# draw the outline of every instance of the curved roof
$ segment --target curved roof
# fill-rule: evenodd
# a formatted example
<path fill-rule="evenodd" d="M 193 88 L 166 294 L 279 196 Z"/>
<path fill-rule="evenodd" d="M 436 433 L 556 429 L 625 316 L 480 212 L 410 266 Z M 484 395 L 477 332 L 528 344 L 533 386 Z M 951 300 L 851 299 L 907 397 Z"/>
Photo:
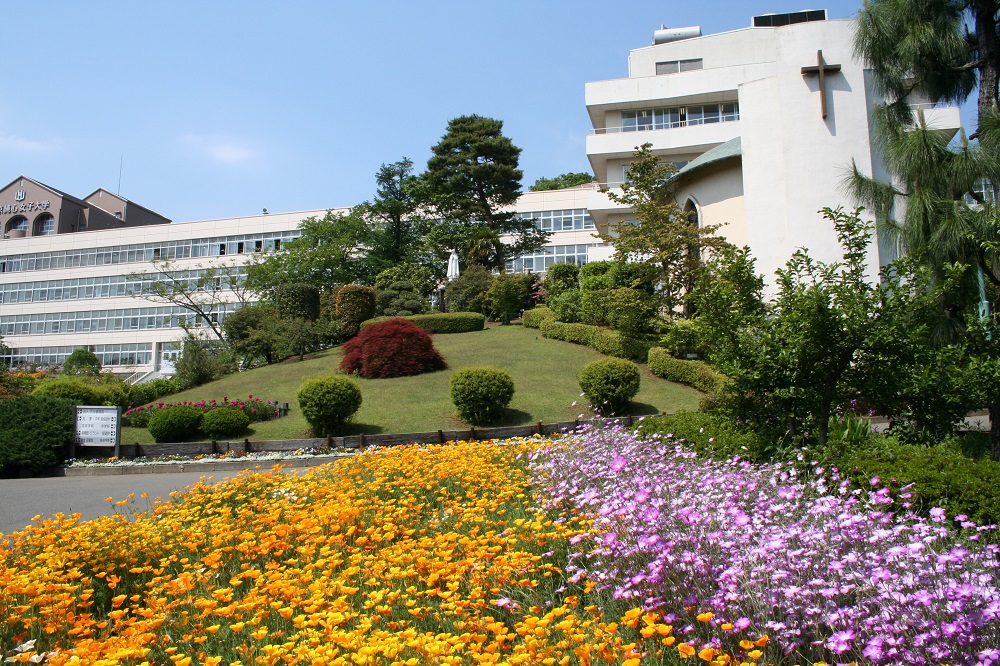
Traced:
<path fill-rule="evenodd" d="M 736 137 L 709 150 L 689 162 L 675 174 L 674 179 L 684 176 L 704 167 L 726 160 L 736 158 L 740 158 L 742 154 L 741 137 Z"/>

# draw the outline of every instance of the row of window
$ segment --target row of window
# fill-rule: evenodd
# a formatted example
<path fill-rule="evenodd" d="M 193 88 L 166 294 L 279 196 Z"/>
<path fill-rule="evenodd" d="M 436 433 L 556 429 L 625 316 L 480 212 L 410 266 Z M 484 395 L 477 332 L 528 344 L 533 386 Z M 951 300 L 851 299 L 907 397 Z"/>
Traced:
<path fill-rule="evenodd" d="M 208 325 L 183 307 L 157 307 L 86 311 L 57 313 L 37 313 L 0 317 L 0 336 L 14 336 L 90 332 L 131 330 L 180 328 L 182 323 L 190 327 L 200 327 Z M 227 314 L 241 307 L 238 302 L 219 306 L 210 316 L 213 322 L 221 323 Z"/>
<path fill-rule="evenodd" d="M 104 366 L 124 366 L 149 365 L 152 361 L 152 345 L 148 343 L 128 343 L 123 344 L 95 345 L 92 350 Z M 29 347 L 10 350 L 7 354 L 0 356 L 0 361 L 11 367 L 26 365 L 44 366 L 61 365 L 77 347 L 71 346 L 48 346 L 44 347 Z"/>
<path fill-rule="evenodd" d="M 148 292 L 154 282 L 163 280 L 165 276 L 156 274 L 142 274 L 134 277 L 124 276 L 110 276 L 0 284 L 0 304 L 120 297 L 132 296 Z M 232 279 L 239 283 L 245 276 L 245 267 L 235 265 L 223 276 L 217 276 L 211 283 L 199 285 L 208 271 L 207 269 L 169 272 L 166 276 L 174 280 L 186 282 L 190 289 L 200 288 L 218 290 L 230 288 Z"/>
<path fill-rule="evenodd" d="M 119 246 L 0 256 L 0 273 L 55 269 L 72 267 L 147 262 L 160 259 L 165 260 L 219 256 L 280 250 L 282 246 L 301 235 L 299 228 L 285 231 L 154 243 L 143 243 Z"/>
<path fill-rule="evenodd" d="M 518 219 L 535 220 L 535 225 L 543 231 L 563 231 L 596 229 L 588 209 L 567 209 L 558 210 L 518 213 L 514 216 Z"/>
<path fill-rule="evenodd" d="M 596 243 L 588 245 L 587 244 L 571 245 L 547 246 L 531 254 L 527 254 L 512 260 L 508 260 L 506 266 L 508 272 L 544 272 L 552 265 L 556 263 L 574 263 L 578 265 L 585 265 L 588 260 L 588 248 L 600 245 Z"/>
<path fill-rule="evenodd" d="M 55 219 L 50 213 L 44 213 L 36 218 L 35 227 L 35 235 L 51 235 L 55 233 Z M 27 233 L 29 226 L 29 222 L 27 218 L 23 216 L 18 216 L 10 220 L 7 224 L 6 233 L 13 231 L 22 231 Z"/>
<path fill-rule="evenodd" d="M 727 122 L 739 120 L 739 110 L 737 101 L 717 104 L 698 105 L 651 109 L 622 112 L 621 127 L 622 132 L 644 131 L 723 122 Z"/>

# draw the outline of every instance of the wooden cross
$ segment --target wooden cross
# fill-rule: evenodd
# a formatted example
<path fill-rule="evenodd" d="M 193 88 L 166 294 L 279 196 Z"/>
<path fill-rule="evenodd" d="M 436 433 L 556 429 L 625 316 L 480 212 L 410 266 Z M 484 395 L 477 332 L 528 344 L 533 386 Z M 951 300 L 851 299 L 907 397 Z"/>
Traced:
<path fill-rule="evenodd" d="M 827 118 L 827 103 L 826 80 L 826 75 L 841 72 L 841 64 L 829 65 L 824 62 L 822 50 L 817 50 L 817 66 L 805 66 L 801 68 L 801 74 L 805 76 L 810 75 L 818 75 L 819 79 L 819 90 L 821 98 L 821 115 L 823 119 Z"/>

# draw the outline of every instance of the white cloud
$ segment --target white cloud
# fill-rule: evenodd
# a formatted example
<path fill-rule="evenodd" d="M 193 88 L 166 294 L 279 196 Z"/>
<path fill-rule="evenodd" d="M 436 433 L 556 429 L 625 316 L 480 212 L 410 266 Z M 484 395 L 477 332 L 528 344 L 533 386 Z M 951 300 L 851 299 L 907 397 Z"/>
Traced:
<path fill-rule="evenodd" d="M 0 131 L 0 150 L 7 151 L 13 151 L 27 153 L 40 153 L 53 151 L 59 147 L 59 142 L 52 140 L 46 141 L 42 141 L 19 136 Z"/>
<path fill-rule="evenodd" d="M 187 134 L 182 137 L 184 142 L 198 154 L 217 165 L 224 166 L 248 166 L 253 165 L 259 161 L 259 151 L 247 142 L 221 134 Z"/>

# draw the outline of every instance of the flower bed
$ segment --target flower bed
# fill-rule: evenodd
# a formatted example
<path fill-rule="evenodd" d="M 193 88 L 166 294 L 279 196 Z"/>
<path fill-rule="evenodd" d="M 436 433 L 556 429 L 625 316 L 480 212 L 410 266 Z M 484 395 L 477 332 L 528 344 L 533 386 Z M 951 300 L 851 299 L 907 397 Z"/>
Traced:
<path fill-rule="evenodd" d="M 221 402 L 212 399 L 207 401 L 203 400 L 194 402 L 186 401 L 172 403 L 160 401 L 131 408 L 122 415 L 128 420 L 128 425 L 135 427 L 146 427 L 151 417 L 157 410 L 179 405 L 192 406 L 207 412 L 222 407 L 232 407 L 240 409 L 250 418 L 251 423 L 271 420 L 278 417 L 278 401 L 264 400 L 256 398 L 251 394 L 245 399 L 234 399 L 230 400 L 228 396 L 223 397 Z"/>
<path fill-rule="evenodd" d="M 667 612 L 667 620 L 680 620 L 688 609 L 704 614 L 707 624 L 693 623 L 681 630 L 689 642 L 715 649 L 733 649 L 707 629 L 748 628 L 771 635 L 775 662 L 787 654 L 792 660 L 890 664 L 991 663 L 1000 657 L 1000 598 L 997 546 L 975 543 L 985 529 L 959 515 L 958 522 L 972 536 L 960 537 L 945 524 L 944 510 L 932 508 L 930 521 L 918 517 L 906 503 L 894 508 L 890 492 L 873 479 L 870 491 L 854 490 L 834 472 L 816 469 L 801 474 L 794 465 L 755 466 L 737 459 L 717 463 L 699 457 L 668 437 L 643 441 L 631 433 L 611 429 L 590 431 L 563 439 L 535 458 L 537 481 L 547 489 L 549 506 L 589 511 L 594 515 L 593 531 L 575 539 L 568 571 L 575 578 L 595 581 L 613 596 Z"/>

